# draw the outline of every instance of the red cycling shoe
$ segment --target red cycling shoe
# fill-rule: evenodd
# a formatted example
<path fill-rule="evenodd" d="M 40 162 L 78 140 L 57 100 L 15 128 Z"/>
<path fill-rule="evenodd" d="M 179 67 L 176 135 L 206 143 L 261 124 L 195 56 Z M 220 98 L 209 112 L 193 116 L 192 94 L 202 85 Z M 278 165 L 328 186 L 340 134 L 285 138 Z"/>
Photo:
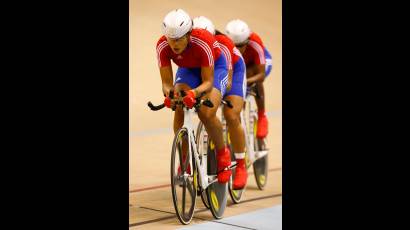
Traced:
<path fill-rule="evenodd" d="M 221 183 L 227 183 L 229 180 L 232 173 L 231 170 L 225 170 L 224 170 L 227 166 L 228 168 L 231 164 L 231 159 L 230 152 L 229 148 L 225 147 L 224 148 L 218 151 L 217 154 L 217 168 L 218 172 L 219 172 L 217 176 L 218 178 L 218 182 Z M 220 172 L 222 170 L 223 170 L 225 171 Z"/>
<path fill-rule="evenodd" d="M 268 121 L 266 115 L 262 114 L 258 114 L 257 131 L 257 138 L 262 139 L 266 137 L 268 133 Z"/>
<path fill-rule="evenodd" d="M 247 170 L 245 164 L 245 160 L 243 159 L 237 159 L 237 164 L 235 173 L 235 177 L 233 183 L 233 188 L 236 190 L 238 190 L 242 189 L 246 186 L 247 180 Z"/>

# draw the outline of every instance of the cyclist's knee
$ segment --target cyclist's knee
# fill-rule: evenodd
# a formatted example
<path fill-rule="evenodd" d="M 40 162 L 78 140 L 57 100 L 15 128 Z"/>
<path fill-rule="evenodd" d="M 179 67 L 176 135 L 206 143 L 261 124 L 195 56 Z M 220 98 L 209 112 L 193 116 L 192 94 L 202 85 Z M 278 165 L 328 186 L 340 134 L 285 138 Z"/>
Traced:
<path fill-rule="evenodd" d="M 206 124 L 213 119 L 216 118 L 216 111 L 215 111 L 211 109 L 201 109 L 199 113 L 198 114 L 199 117 L 202 123 Z"/>
<path fill-rule="evenodd" d="M 229 126 L 234 125 L 234 126 L 239 125 L 240 125 L 240 117 L 238 113 L 232 109 L 230 110 L 225 110 L 224 113 L 225 120 L 226 120 Z"/>

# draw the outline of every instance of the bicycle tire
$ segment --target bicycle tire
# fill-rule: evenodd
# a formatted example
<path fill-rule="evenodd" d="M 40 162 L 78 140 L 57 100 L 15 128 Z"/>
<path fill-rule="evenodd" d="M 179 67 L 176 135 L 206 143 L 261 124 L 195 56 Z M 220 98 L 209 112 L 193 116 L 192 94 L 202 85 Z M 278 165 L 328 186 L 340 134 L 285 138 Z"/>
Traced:
<path fill-rule="evenodd" d="M 253 163 L 253 169 L 255 178 L 257 185 L 260 190 L 264 190 L 265 187 L 267 182 L 268 172 L 268 154 L 261 158 L 260 158 Z M 266 138 L 262 139 L 257 138 L 256 136 L 256 132 L 255 131 L 254 139 L 255 147 L 255 151 L 261 151 L 266 149 Z M 255 125 L 257 124 L 257 120 L 255 118 Z"/>
<path fill-rule="evenodd" d="M 234 169 L 232 169 L 232 175 L 229 181 L 228 188 L 229 193 L 232 201 L 236 204 L 240 203 L 242 196 L 242 195 L 245 190 L 246 185 L 243 189 L 237 190 L 236 191 L 233 187 L 233 181 L 235 177 L 235 174 L 236 170 Z M 233 149 L 230 139 L 230 137 L 229 132 L 226 132 L 226 136 L 227 144 L 228 148 L 230 148 L 231 156 L 231 161 L 236 161 L 234 151 L 232 151 Z"/>
<path fill-rule="evenodd" d="M 226 209 L 228 188 L 228 183 L 222 184 L 216 181 L 208 186 L 206 190 L 208 201 L 209 207 L 210 205 L 210 210 L 215 219 L 221 219 L 223 216 L 225 209 Z M 211 144 L 209 144 L 208 151 L 208 167 L 209 165 L 208 175 L 217 175 L 217 166 L 216 153 L 215 148 L 211 149 Z"/>
<path fill-rule="evenodd" d="M 185 160 L 182 165 L 182 140 L 188 141 L 188 135 L 186 127 L 179 129 L 174 138 L 171 153 L 171 187 L 174 207 L 176 212 L 177 217 L 182 224 L 186 225 L 190 223 L 193 217 L 196 203 L 196 199 L 197 193 L 194 184 L 194 178 L 189 176 L 186 177 L 181 175 L 187 171 L 189 165 L 188 156 Z M 185 212 L 186 208 L 186 204 L 189 196 L 191 198 L 189 207 L 188 212 Z M 197 170 L 195 166 L 195 161 L 192 161 L 193 171 Z M 181 204 L 179 207 L 178 197 L 181 195 Z M 182 188 L 182 195 L 177 192 Z M 188 191 L 188 197 L 187 195 L 187 189 Z"/>

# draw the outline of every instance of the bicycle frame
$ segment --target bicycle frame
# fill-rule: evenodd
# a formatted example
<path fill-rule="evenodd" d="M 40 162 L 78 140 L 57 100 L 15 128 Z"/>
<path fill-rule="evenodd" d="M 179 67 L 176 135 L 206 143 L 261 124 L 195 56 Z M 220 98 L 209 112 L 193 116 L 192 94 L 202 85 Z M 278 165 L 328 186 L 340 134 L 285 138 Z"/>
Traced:
<path fill-rule="evenodd" d="M 252 99 L 253 95 L 247 94 L 245 100 L 245 107 L 241 112 L 240 117 L 241 115 L 241 122 L 246 133 L 245 142 L 250 164 L 263 157 L 268 154 L 268 150 L 260 151 L 255 151 L 253 146 L 255 145 L 254 140 L 254 127 L 255 117 L 257 117 L 257 112 L 253 103 Z M 248 119 L 244 119 L 246 115 Z"/>
<path fill-rule="evenodd" d="M 202 155 L 202 165 L 199 158 L 199 154 L 197 149 L 197 145 L 195 142 L 194 131 L 193 127 L 192 116 L 195 112 L 184 107 L 183 109 L 184 111 L 184 122 L 182 128 L 186 128 L 188 133 L 188 142 L 189 152 L 188 150 L 189 158 L 189 162 L 191 169 L 192 167 L 192 155 L 193 153 L 198 170 L 198 177 L 200 184 L 201 188 L 204 190 L 211 184 L 217 181 L 217 176 L 215 175 L 208 175 L 207 172 L 207 160 Z M 190 176 L 194 176 L 192 171 Z"/>

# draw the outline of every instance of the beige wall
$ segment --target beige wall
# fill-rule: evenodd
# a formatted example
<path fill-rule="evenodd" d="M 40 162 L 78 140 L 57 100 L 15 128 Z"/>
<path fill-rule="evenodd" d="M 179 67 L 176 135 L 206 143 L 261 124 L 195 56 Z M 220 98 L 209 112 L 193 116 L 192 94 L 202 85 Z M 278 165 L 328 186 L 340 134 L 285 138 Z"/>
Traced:
<path fill-rule="evenodd" d="M 171 10 L 177 8 L 182 8 L 192 17 L 203 15 L 211 19 L 217 28 L 223 31 L 226 24 L 229 20 L 239 18 L 247 22 L 251 29 L 260 35 L 265 45 L 273 56 L 274 66 L 272 73 L 265 82 L 265 87 L 267 95 L 266 104 L 267 111 L 276 111 L 281 109 L 281 78 L 282 36 L 281 32 L 282 28 L 281 0 L 255 0 L 251 1 L 213 0 L 200 1 L 196 0 L 171 0 L 167 1 L 159 0 L 130 0 L 130 42 L 129 46 L 130 64 L 130 76 L 129 80 L 130 86 L 130 115 L 130 131 L 140 131 L 159 128 L 171 127 L 172 123 L 172 114 L 167 110 L 160 111 L 155 113 L 148 110 L 145 103 L 150 100 L 157 103 L 162 102 L 163 98 L 161 88 L 161 82 L 157 65 L 155 44 L 161 35 L 160 27 L 163 17 Z"/>

